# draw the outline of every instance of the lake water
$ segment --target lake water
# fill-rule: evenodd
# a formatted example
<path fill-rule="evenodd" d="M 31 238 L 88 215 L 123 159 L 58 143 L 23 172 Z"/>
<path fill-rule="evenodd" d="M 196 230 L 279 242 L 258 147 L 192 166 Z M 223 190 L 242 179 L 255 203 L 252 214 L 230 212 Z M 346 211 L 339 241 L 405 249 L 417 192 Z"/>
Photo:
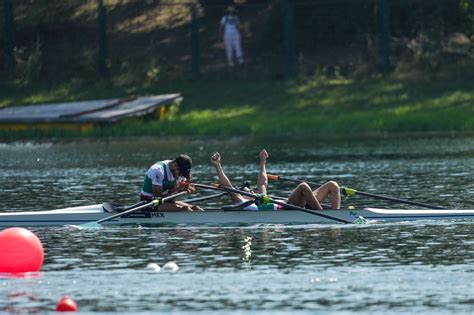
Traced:
<path fill-rule="evenodd" d="M 80 313 L 187 314 L 206 313 L 225 314 L 354 314 L 402 314 L 413 313 L 436 314 L 474 314 L 474 225 L 470 222 L 425 222 L 354 225 L 262 225 L 243 227 L 140 227 L 91 229 L 53 228 L 31 228 L 41 240 L 45 249 L 45 259 L 41 273 L 36 277 L 25 279 L 0 278 L 0 313 L 54 313 L 55 303 L 65 294 L 77 301 Z M 116 140 L 32 143 L 0 143 L 0 199 L 2 211 L 42 210 L 112 201 L 128 204 L 135 203 L 145 170 L 156 160 L 172 158 L 181 152 L 193 156 L 195 180 L 204 184 L 215 180 L 214 171 L 208 160 L 212 152 L 221 151 L 225 171 L 237 186 L 247 180 L 254 184 L 258 173 L 258 152 L 263 146 L 269 151 L 268 172 L 319 182 L 335 179 L 342 185 L 364 191 L 454 208 L 474 208 L 474 136 L 440 137 L 406 137 L 391 138 L 322 139 L 302 138 L 235 138 L 223 140 L 203 139 L 195 140 L 176 138 L 164 140 L 148 138 Z M 344 197 L 342 205 L 408 207 L 360 197 Z M 148 262 L 162 266 L 171 260 L 181 268 L 176 272 L 153 272 L 146 269 Z M 295 185 L 290 183 L 270 182 L 270 194 L 287 195 Z M 208 203 L 213 206 L 227 204 L 228 200 L 224 198 Z M 198 191 L 196 196 L 213 193 Z"/>

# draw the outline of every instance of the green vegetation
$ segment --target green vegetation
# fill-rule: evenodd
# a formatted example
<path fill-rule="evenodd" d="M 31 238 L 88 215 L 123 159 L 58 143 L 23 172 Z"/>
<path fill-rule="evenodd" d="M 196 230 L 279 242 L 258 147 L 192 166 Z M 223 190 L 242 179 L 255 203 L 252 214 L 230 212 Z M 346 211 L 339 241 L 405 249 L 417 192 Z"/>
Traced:
<path fill-rule="evenodd" d="M 141 86 L 114 86 L 107 83 L 91 84 L 81 81 L 66 82 L 44 86 L 25 87 L 11 83 L 2 89 L 1 106 L 16 104 L 52 102 L 56 101 L 121 97 L 133 94 L 139 95 L 181 92 L 184 98 L 177 115 L 169 115 L 166 120 L 129 120 L 113 125 L 95 128 L 85 134 L 69 131 L 66 136 L 197 135 L 233 135 L 256 134 L 260 135 L 315 134 L 325 135 L 351 133 L 439 131 L 474 131 L 474 90 L 471 79 L 466 75 L 459 78 L 440 78 L 424 82 L 410 82 L 387 78 L 377 78 L 361 80 L 353 80 L 345 78 L 306 77 L 288 81 L 246 81 L 238 79 L 218 80 L 205 79 L 197 80 L 181 80 L 162 82 Z M 31 136 L 54 136 L 66 134 L 58 130 L 30 131 L 24 133 L 2 133 L 6 137 Z"/>

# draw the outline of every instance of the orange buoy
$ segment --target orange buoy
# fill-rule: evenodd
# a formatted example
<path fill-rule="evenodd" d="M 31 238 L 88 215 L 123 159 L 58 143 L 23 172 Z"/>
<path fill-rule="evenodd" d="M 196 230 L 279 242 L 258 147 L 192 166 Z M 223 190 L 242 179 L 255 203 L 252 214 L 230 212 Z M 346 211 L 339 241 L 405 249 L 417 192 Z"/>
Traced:
<path fill-rule="evenodd" d="M 75 301 L 66 296 L 63 296 L 58 302 L 56 306 L 56 311 L 59 312 L 74 312 L 78 310 L 78 309 L 77 305 Z"/>
<path fill-rule="evenodd" d="M 0 232 L 0 273 L 19 273 L 36 272 L 40 270 L 44 259 L 44 252 L 42 244 L 38 237 L 32 232 L 24 228 L 16 227 L 12 227 L 4 230 Z"/>

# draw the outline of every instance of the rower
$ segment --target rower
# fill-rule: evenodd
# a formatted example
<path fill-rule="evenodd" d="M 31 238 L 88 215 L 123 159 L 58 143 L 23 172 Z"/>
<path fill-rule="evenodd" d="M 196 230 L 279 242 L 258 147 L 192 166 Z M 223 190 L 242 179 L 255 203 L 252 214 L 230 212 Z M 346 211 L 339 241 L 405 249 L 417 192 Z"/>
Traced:
<path fill-rule="evenodd" d="M 193 192 L 195 187 L 189 182 L 192 178 L 191 172 L 192 164 L 192 160 L 188 155 L 182 154 L 171 160 L 165 160 L 157 162 L 150 167 L 146 172 L 141 192 L 140 193 L 140 200 L 145 201 L 150 201 L 155 198 L 160 198 L 171 195 L 184 190 L 187 189 Z M 180 201 L 172 201 L 159 205 L 157 210 L 162 211 L 204 211 L 201 207 Z"/>
<path fill-rule="evenodd" d="M 335 181 L 330 181 L 313 190 L 307 183 L 300 183 L 292 192 L 286 201 L 288 203 L 299 207 L 317 210 L 322 210 L 323 208 L 321 204 L 323 200 L 330 199 L 332 209 L 340 209 L 341 199 L 339 185 Z M 249 200 L 255 200 L 248 196 L 244 196 L 235 192 L 228 192 L 231 198 L 237 206 L 239 206 L 244 210 L 277 210 L 282 208 L 279 205 L 272 203 L 249 202 Z M 266 161 L 270 155 L 264 148 L 259 154 L 260 160 L 258 181 L 257 184 L 258 194 L 263 196 L 267 195 L 268 181 L 268 176 L 266 170 Z M 221 155 L 217 152 L 211 156 L 211 162 L 215 167 L 221 186 L 224 187 L 233 188 L 232 184 L 224 172 L 221 163 Z"/>
<path fill-rule="evenodd" d="M 281 209 L 281 206 L 271 203 L 261 203 L 255 202 L 255 199 L 233 192 L 228 192 L 231 198 L 235 205 L 232 209 L 247 210 L 247 211 L 268 210 L 276 210 Z M 266 174 L 266 160 L 268 157 L 268 152 L 264 149 L 259 153 L 260 161 L 260 170 L 257 184 L 258 190 L 258 194 L 266 195 L 267 190 L 268 182 Z M 211 162 L 215 167 L 221 186 L 226 187 L 233 188 L 233 187 L 229 179 L 224 172 L 221 163 L 221 157 L 219 152 L 215 152 L 211 157 Z"/>

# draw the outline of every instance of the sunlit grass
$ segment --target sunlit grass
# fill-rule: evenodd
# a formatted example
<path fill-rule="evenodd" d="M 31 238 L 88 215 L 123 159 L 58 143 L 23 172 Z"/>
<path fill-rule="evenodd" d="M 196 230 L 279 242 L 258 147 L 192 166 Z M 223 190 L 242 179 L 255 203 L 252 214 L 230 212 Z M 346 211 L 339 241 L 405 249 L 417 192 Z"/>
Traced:
<path fill-rule="evenodd" d="M 235 119 L 240 117 L 245 116 L 251 115 L 255 113 L 255 108 L 246 106 L 245 107 L 233 108 L 228 108 L 217 110 L 204 110 L 198 111 L 196 110 L 186 114 L 182 115 L 182 120 L 184 121 L 191 120 L 197 122 L 211 122 L 215 120 L 222 119 Z"/>
<path fill-rule="evenodd" d="M 91 0 L 87 0 L 89 1 L 85 1 L 79 6 L 74 11 L 72 18 L 79 18 L 84 16 L 91 17 L 96 15 L 98 9 L 97 5 L 97 1 Z"/>
<path fill-rule="evenodd" d="M 161 6 L 158 6 L 139 15 L 125 19 L 116 25 L 115 31 L 122 32 L 127 32 L 131 34 L 145 33 L 153 31 L 157 29 L 164 29 L 175 28 L 190 23 L 191 15 L 191 7 L 188 5 L 165 5 Z"/>
<path fill-rule="evenodd" d="M 132 90 L 134 95 L 144 95 L 180 92 L 185 98 L 174 121 L 145 121 L 134 119 L 106 127 L 97 128 L 87 135 L 94 136 L 169 135 L 203 135 L 224 136 L 249 134 L 274 135 L 315 134 L 323 136 L 329 134 L 351 134 L 373 132 L 450 131 L 474 131 L 474 90 L 466 83 L 450 81 L 416 84 L 406 84 L 388 79 L 335 82 L 318 78 L 290 82 L 276 81 L 230 81 L 205 79 L 184 81 L 169 81 L 146 85 L 119 86 L 108 83 L 95 84 L 79 81 L 64 82 L 47 85 L 20 86 L 10 83 L 1 89 L 0 106 L 20 104 L 99 99 L 128 96 Z"/>

